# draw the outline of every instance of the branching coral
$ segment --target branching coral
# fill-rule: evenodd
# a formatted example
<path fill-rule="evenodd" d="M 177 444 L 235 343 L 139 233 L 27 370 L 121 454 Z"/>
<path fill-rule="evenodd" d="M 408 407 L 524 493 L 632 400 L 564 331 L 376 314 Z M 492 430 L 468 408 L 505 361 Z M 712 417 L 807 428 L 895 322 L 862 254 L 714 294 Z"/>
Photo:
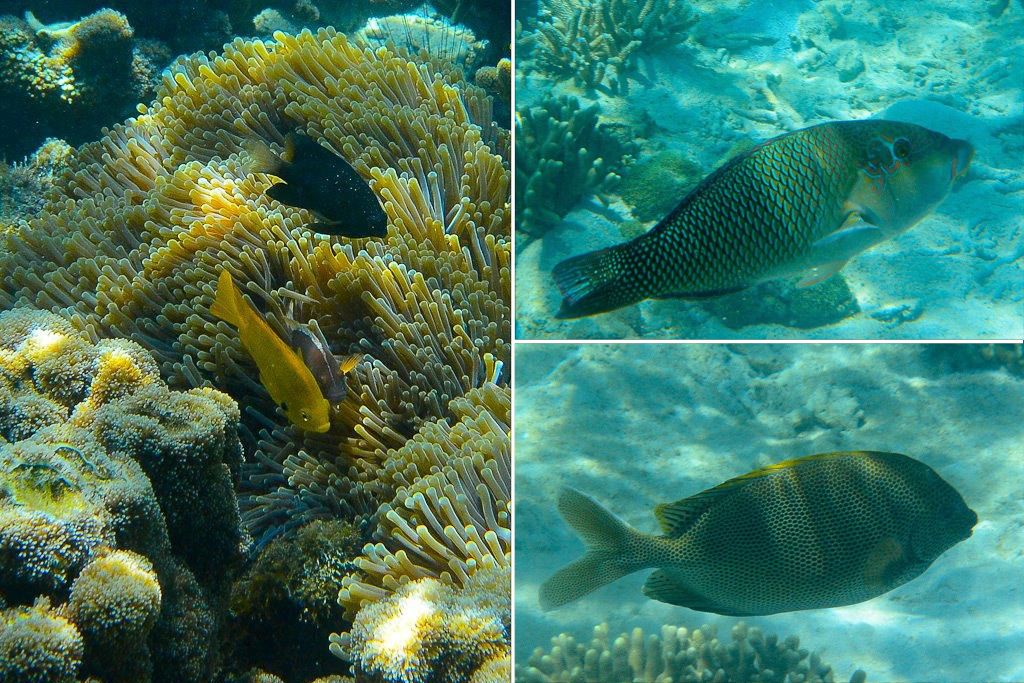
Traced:
<path fill-rule="evenodd" d="M 237 407 L 224 395 L 206 388 L 183 393 L 169 391 L 160 379 L 156 363 L 139 345 L 121 339 L 93 343 L 69 322 L 45 311 L 17 309 L 0 313 L 0 505 L 0 592 L 23 605 L 37 598 L 69 601 L 61 609 L 85 644 L 84 667 L 110 681 L 148 681 L 152 671 L 160 681 L 206 681 L 212 673 L 216 650 L 214 606 L 222 598 L 231 565 L 239 561 L 245 540 L 232 491 L 233 474 L 238 471 Z M 194 506 L 187 516 L 181 505 Z"/>
<path fill-rule="evenodd" d="M 593 193 L 600 197 L 612 191 L 620 180 L 619 174 L 637 151 L 635 144 L 620 142 L 599 124 L 599 108 L 597 104 L 581 110 L 578 98 L 567 96 L 557 98 L 547 97 L 537 105 L 519 111 L 516 141 L 516 228 L 529 236 L 540 236 L 557 223 L 587 193 Z"/>
<path fill-rule="evenodd" d="M 646 0 L 642 2 L 627 0 L 547 0 L 542 5 L 542 15 L 534 30 L 523 35 L 519 44 L 531 51 L 534 68 L 556 78 L 572 77 L 577 83 L 587 87 L 606 85 L 614 92 L 625 92 L 627 72 L 633 68 L 639 53 L 673 46 L 684 42 L 697 19 L 685 0 Z"/>
<path fill-rule="evenodd" d="M 405 585 L 392 595 L 360 611 L 349 633 L 331 637 L 331 651 L 339 657 L 353 661 L 360 680 L 384 683 L 467 683 L 470 679 L 482 681 L 493 680 L 496 673 L 505 670 L 510 652 L 510 600 L 508 590 L 510 567 L 494 568 L 476 573 L 462 591 L 455 591 L 448 585 L 431 578 L 418 579 Z"/>
<path fill-rule="evenodd" d="M 804 681 L 808 683 L 828 682 L 834 680 L 831 667 L 821 662 L 820 655 L 800 648 L 797 636 L 790 636 L 780 643 L 775 635 L 764 636 L 758 628 L 749 628 L 741 622 L 732 628 L 732 643 L 723 643 L 718 639 L 716 627 L 703 626 L 691 632 L 685 628 L 666 625 L 662 627 L 661 635 L 645 635 L 642 629 L 636 628 L 629 634 L 624 633 L 612 640 L 607 623 L 596 626 L 589 646 L 564 633 L 552 639 L 550 652 L 537 647 L 525 666 L 516 666 L 516 682 L 523 683 L 614 681 L 650 682 L 668 680 L 692 683 L 765 681 Z M 857 670 L 851 679 L 863 683 L 863 672 Z"/>

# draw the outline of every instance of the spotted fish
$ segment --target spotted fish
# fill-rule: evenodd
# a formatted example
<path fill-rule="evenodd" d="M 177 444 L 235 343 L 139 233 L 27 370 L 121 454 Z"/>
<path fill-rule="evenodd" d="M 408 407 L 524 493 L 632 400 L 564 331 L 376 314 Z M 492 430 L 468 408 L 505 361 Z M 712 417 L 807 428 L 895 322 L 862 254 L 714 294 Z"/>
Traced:
<path fill-rule="evenodd" d="M 747 616 L 849 605 L 876 597 L 921 575 L 946 550 L 971 536 L 977 517 L 957 491 L 928 466 L 905 455 L 881 452 L 831 452 L 790 460 L 750 472 L 698 494 L 654 509 L 664 534 L 650 536 L 632 528 L 584 494 L 567 487 L 561 490 L 557 503 L 560 514 L 580 534 L 588 550 L 582 558 L 556 572 L 540 588 L 540 604 L 545 611 L 565 605 L 618 578 L 646 568 L 656 568 L 643 587 L 644 595 L 659 601 L 723 615 Z"/>
<path fill-rule="evenodd" d="M 731 159 L 696 186 L 669 215 L 648 232 L 627 243 L 570 258 L 556 265 L 552 275 L 564 298 L 558 317 L 573 318 L 609 311 L 650 298 L 705 298 L 738 291 L 758 282 L 800 275 L 802 285 L 816 284 L 840 270 L 851 257 L 910 228 L 934 210 L 948 195 L 955 180 L 966 172 L 975 151 L 968 141 L 954 139 L 914 124 L 876 120 L 827 122 L 770 139 Z"/>

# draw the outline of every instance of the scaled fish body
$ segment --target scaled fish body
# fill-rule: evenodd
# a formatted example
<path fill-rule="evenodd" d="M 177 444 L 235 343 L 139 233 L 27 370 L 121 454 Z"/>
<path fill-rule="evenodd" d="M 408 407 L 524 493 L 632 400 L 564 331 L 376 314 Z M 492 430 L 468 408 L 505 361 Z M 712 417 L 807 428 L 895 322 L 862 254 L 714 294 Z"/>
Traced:
<path fill-rule="evenodd" d="M 318 218 L 305 226 L 316 232 L 354 238 L 386 236 L 388 220 L 378 198 L 362 176 L 343 158 L 328 150 L 307 135 L 293 134 L 288 136 L 283 156 L 275 155 L 264 143 L 253 140 L 245 144 L 251 163 L 251 171 L 269 173 L 278 176 L 283 182 L 275 184 L 266 191 L 267 196 L 289 206 L 308 210 Z"/>
<path fill-rule="evenodd" d="M 272 398 L 282 409 L 293 424 L 302 429 L 315 432 L 326 432 L 330 427 L 329 404 L 322 394 L 320 386 L 301 355 L 279 337 L 261 315 L 241 297 L 229 272 L 225 268 L 219 278 L 215 300 L 210 313 L 237 327 L 240 341 L 259 369 L 260 380 Z"/>
<path fill-rule="evenodd" d="M 875 120 L 826 123 L 789 133 L 764 142 L 727 162 L 697 185 L 666 218 L 645 234 L 629 242 L 565 260 L 554 267 L 553 277 L 564 298 L 558 317 L 578 317 L 609 311 L 650 298 L 706 298 L 740 290 L 759 282 L 801 274 L 803 285 L 818 283 L 841 269 L 852 256 L 903 232 L 929 214 L 948 195 L 955 179 L 964 174 L 973 156 L 973 147 L 967 141 L 950 138 L 914 124 Z"/>
<path fill-rule="evenodd" d="M 644 568 L 656 567 L 642 590 L 652 599 L 701 611 L 740 616 L 760 615 L 854 604 L 882 594 L 919 576 L 946 550 L 970 536 L 978 516 L 966 506 L 959 493 L 929 467 L 905 455 L 879 452 L 832 452 L 800 458 L 759 469 L 688 498 L 655 508 L 664 535 L 646 535 L 632 528 L 589 497 L 573 489 L 562 488 L 557 502 L 560 514 L 582 537 L 588 550 L 582 558 L 556 572 L 540 588 L 540 604 L 545 611 L 567 604 L 610 582 Z"/>

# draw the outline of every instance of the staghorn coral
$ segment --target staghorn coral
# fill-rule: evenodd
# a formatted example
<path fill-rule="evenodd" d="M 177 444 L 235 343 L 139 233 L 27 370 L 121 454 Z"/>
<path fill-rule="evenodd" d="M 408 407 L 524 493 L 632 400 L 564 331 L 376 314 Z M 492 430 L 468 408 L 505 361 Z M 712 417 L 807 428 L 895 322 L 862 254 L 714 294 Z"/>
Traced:
<path fill-rule="evenodd" d="M 6 127 L 18 129 L 22 134 L 4 139 L 3 148 L 7 155 L 21 156 L 30 152 L 47 137 L 61 137 L 75 144 L 94 138 L 103 126 L 123 118 L 138 100 L 151 96 L 154 84 L 153 77 L 171 56 L 152 42 L 135 42 L 133 30 L 124 15 L 105 8 L 75 22 L 48 27 L 41 24 L 30 13 L 26 13 L 27 22 L 8 15 L 0 17 L 0 120 Z"/>
<path fill-rule="evenodd" d="M 37 599 L 68 600 L 60 609 L 85 643 L 84 670 L 102 674 L 104 681 L 150 681 L 188 681 L 209 681 L 215 663 L 217 614 L 231 566 L 239 561 L 245 541 L 231 486 L 238 470 L 237 408 L 221 393 L 206 389 L 172 393 L 161 381 L 156 363 L 139 345 L 123 340 L 91 341 L 70 322 L 47 312 L 17 309 L 0 313 L 0 510 L 0 592 L 22 605 Z M 183 504 L 195 506 L 187 516 Z"/>
<path fill-rule="evenodd" d="M 51 608 L 46 598 L 38 600 L 32 607 L 17 607 L 0 611 L 0 679 L 7 683 L 73 683 L 81 666 L 83 653 L 83 641 L 76 628 L 67 619 Z"/>
<path fill-rule="evenodd" d="M 516 666 L 516 682 L 521 683 L 604 681 L 626 681 L 649 682 L 668 680 L 692 683 L 800 680 L 809 683 L 829 682 L 834 679 L 831 667 L 821 662 L 820 655 L 800 648 L 797 636 L 790 636 L 780 643 L 775 635 L 764 636 L 757 627 L 749 628 L 740 621 L 731 631 L 732 642 L 725 644 L 717 638 L 717 628 L 706 625 L 694 630 L 667 625 L 662 627 L 661 635 L 645 635 L 642 629 L 636 628 L 629 634 L 624 633 L 612 640 L 607 623 L 596 626 L 589 646 L 564 633 L 553 638 L 550 652 L 538 647 L 524 666 Z M 858 670 L 850 680 L 864 683 L 863 672 Z"/>
<path fill-rule="evenodd" d="M 349 633 L 331 636 L 331 652 L 339 657 L 353 661 L 359 680 L 383 683 L 466 683 L 471 679 L 481 681 L 491 680 L 503 670 L 510 653 L 510 567 L 493 567 L 476 573 L 461 591 L 456 591 L 446 584 L 431 578 L 423 578 L 406 584 L 393 594 L 360 611 Z"/>
<path fill-rule="evenodd" d="M 620 142 L 599 124 L 599 106 L 595 104 L 582 110 L 577 97 L 563 96 L 558 98 L 547 97 L 537 105 L 518 111 L 516 145 L 516 228 L 528 236 L 539 237 L 556 224 L 587 193 L 593 193 L 599 198 L 614 190 L 621 179 L 619 174 L 637 151 L 636 144 Z"/>
<path fill-rule="evenodd" d="M 615 93 L 625 94 L 628 72 L 634 68 L 636 59 L 641 52 L 663 49 L 680 44 L 686 40 L 697 18 L 684 0 L 646 0 L 642 2 L 627 0 L 599 0 L 592 2 L 581 0 L 544 0 L 541 13 L 532 30 L 522 34 L 518 44 L 532 55 L 532 67 L 549 76 L 560 79 L 569 78 L 588 88 L 605 86 Z"/>

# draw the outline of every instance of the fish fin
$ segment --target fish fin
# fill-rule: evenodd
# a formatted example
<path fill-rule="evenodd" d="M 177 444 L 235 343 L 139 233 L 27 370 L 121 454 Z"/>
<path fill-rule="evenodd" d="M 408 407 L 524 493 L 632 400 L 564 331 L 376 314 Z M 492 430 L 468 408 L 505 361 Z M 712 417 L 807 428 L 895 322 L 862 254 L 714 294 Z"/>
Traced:
<path fill-rule="evenodd" d="M 698 611 L 715 613 L 730 616 L 751 616 L 749 613 L 735 610 L 718 604 L 693 591 L 668 572 L 660 569 L 653 572 L 647 580 L 642 589 L 643 594 L 651 599 L 666 603 L 685 607 Z"/>
<path fill-rule="evenodd" d="M 266 142 L 258 138 L 250 138 L 243 141 L 242 147 L 249 159 L 247 173 L 260 173 L 275 174 L 281 167 L 284 162 L 280 156 L 274 153 Z"/>
<path fill-rule="evenodd" d="M 294 162 L 296 153 L 295 134 L 289 133 L 285 138 L 285 143 L 283 152 L 280 157 L 283 162 L 290 164 Z"/>
<path fill-rule="evenodd" d="M 362 354 L 354 354 L 345 358 L 340 364 L 340 370 L 342 374 L 346 374 L 352 371 L 358 364 L 362 357 Z"/>
<path fill-rule="evenodd" d="M 797 284 L 797 287 L 804 288 L 819 284 L 840 271 L 846 264 L 848 260 L 842 260 L 819 265 L 812 268 L 804 274 Z"/>
<path fill-rule="evenodd" d="M 858 220 L 832 233 L 812 244 L 812 248 L 821 248 L 836 245 L 842 242 L 852 240 L 860 240 L 865 238 L 882 237 L 883 235 L 881 228 L 861 222 Z"/>
<path fill-rule="evenodd" d="M 240 323 L 242 300 L 229 272 L 225 267 L 219 277 L 214 301 L 210 308 L 211 314 L 237 327 Z"/>
<path fill-rule="evenodd" d="M 556 314 L 556 319 L 576 318 L 611 311 L 641 300 L 645 297 L 630 298 L 624 295 L 624 291 L 620 284 L 620 247 L 627 245 L 618 246 L 587 253 L 564 260 L 554 266 L 552 276 L 563 298 L 560 310 Z"/>
<path fill-rule="evenodd" d="M 884 592 L 894 585 L 893 581 L 908 563 L 907 555 L 903 544 L 894 536 L 889 535 L 884 538 L 869 552 L 865 563 L 864 576 L 865 585 L 880 592 Z"/>
<path fill-rule="evenodd" d="M 624 562 L 628 542 L 640 534 L 589 496 L 568 487 L 562 487 L 557 498 L 557 508 L 562 517 L 577 533 L 585 544 L 586 552 L 582 558 L 560 569 L 541 584 L 539 591 L 540 606 L 545 612 L 574 601 L 609 583 L 638 569 Z"/>

